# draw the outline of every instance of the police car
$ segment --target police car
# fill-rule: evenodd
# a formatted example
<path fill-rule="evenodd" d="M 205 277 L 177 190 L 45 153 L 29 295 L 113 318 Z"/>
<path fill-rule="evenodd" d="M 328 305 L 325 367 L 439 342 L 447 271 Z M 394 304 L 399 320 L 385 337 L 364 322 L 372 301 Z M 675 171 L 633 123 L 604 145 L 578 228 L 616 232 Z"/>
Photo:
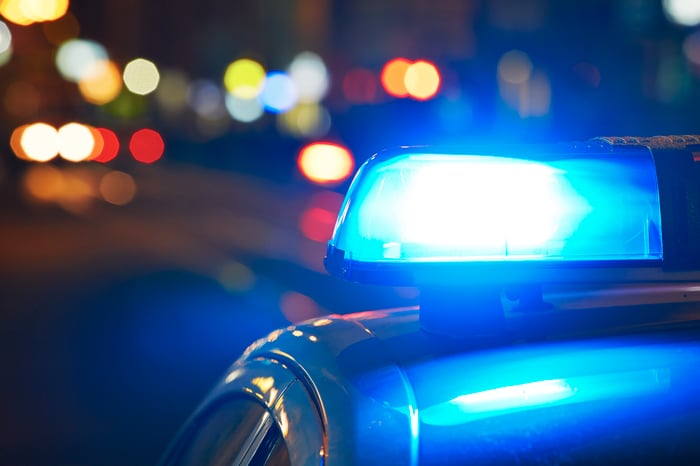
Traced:
<path fill-rule="evenodd" d="M 327 316 L 277 331 L 251 345 L 232 367 L 182 430 L 161 462 L 166 465 L 269 465 L 592 464 L 700 464 L 700 137 L 683 136 L 646 138 L 602 138 L 580 143 L 541 147 L 446 149 L 408 147 L 375 155 L 361 166 L 348 192 L 327 250 L 326 267 L 331 273 L 349 280 L 376 284 L 417 286 L 421 293 L 419 307 Z"/>

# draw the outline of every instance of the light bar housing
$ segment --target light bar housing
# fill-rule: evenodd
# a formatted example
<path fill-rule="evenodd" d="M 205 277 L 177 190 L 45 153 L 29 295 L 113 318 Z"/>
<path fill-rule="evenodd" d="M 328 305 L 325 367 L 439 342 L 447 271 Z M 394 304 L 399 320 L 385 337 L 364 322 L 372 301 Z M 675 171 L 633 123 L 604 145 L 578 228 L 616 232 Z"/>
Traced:
<path fill-rule="evenodd" d="M 400 285 L 460 283 L 468 280 L 472 283 L 583 282 L 697 280 L 700 267 L 700 249 L 696 246 L 692 261 L 678 249 L 692 253 L 694 239 L 686 236 L 689 224 L 700 232 L 700 178 L 696 137 L 639 139 L 610 138 L 570 144 L 490 148 L 405 147 L 375 154 L 360 167 L 345 198 L 327 252 L 325 264 L 330 273 L 350 280 L 367 283 Z M 699 208 L 691 211 L 687 202 L 678 210 L 678 189 Z"/>

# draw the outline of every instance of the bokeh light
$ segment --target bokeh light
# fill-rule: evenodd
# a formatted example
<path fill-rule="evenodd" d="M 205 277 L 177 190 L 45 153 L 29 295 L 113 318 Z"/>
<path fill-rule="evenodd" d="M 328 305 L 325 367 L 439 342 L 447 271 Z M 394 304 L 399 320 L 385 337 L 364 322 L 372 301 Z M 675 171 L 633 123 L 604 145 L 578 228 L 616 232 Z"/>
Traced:
<path fill-rule="evenodd" d="M 413 63 L 407 68 L 404 79 L 405 89 L 410 96 L 418 100 L 426 100 L 435 96 L 439 89 L 441 80 L 440 73 L 435 65 L 426 61 L 420 60 Z"/>
<path fill-rule="evenodd" d="M 244 58 L 235 61 L 228 65 L 225 71 L 223 80 L 226 91 L 239 99 L 251 99 L 257 97 L 260 93 L 262 89 L 266 75 L 265 70 L 261 64 L 251 59 Z"/>
<path fill-rule="evenodd" d="M 680 25 L 687 26 L 694 26 L 700 24 L 700 1 L 696 0 L 663 0 L 663 8 L 665 13 L 669 20 Z"/>
<path fill-rule="evenodd" d="M 85 125 L 91 133 L 94 143 L 93 148 L 87 158 L 88 161 L 92 161 L 99 156 L 103 152 L 104 148 L 104 139 L 101 132 L 96 128 L 89 125 Z"/>
<path fill-rule="evenodd" d="M 59 46 L 64 42 L 78 37 L 80 30 L 80 26 L 78 20 L 72 13 L 69 12 L 61 18 L 55 21 L 47 22 L 42 24 L 42 30 L 46 38 L 52 45 Z"/>
<path fill-rule="evenodd" d="M 288 73 L 298 93 L 298 101 L 306 103 L 317 103 L 325 96 L 328 91 L 329 85 L 329 77 L 327 69 L 323 61 L 317 54 L 310 52 L 302 52 L 294 58 L 288 69 Z"/>
<path fill-rule="evenodd" d="M 251 290 L 255 284 L 256 280 L 254 272 L 246 265 L 236 261 L 230 261 L 220 267 L 218 275 L 218 281 L 224 288 L 233 293 L 243 293 Z"/>
<path fill-rule="evenodd" d="M 164 152 L 165 144 L 160 134 L 154 130 L 146 128 L 134 132 L 130 140 L 129 149 L 134 159 L 140 162 L 148 164 L 153 163 L 160 159 Z"/>
<path fill-rule="evenodd" d="M 297 163 L 302 174 L 308 179 L 319 184 L 334 183 L 342 181 L 352 174 L 354 167 L 354 160 L 349 150 L 342 146 L 334 143 L 322 142 L 318 142 L 307 145 L 300 151 Z"/>
<path fill-rule="evenodd" d="M 330 129 L 331 123 L 331 118 L 329 112 L 321 105 L 314 103 L 310 103 L 302 104 L 300 103 L 291 110 L 278 116 L 278 123 L 280 130 L 294 136 L 300 137 L 315 138 L 321 137 L 327 134 Z"/>
<path fill-rule="evenodd" d="M 288 111 L 296 104 L 298 97 L 297 91 L 291 78 L 286 73 L 278 72 L 270 72 L 267 76 L 264 82 L 263 88 L 260 95 L 260 100 L 266 110 L 273 113 L 280 113 Z"/>
<path fill-rule="evenodd" d="M 92 153 L 95 147 L 95 141 L 94 136 L 90 129 L 85 125 L 78 123 L 72 122 L 59 127 L 57 134 L 57 142 L 59 155 L 64 159 L 73 162 L 79 162 L 87 160 Z"/>
<path fill-rule="evenodd" d="M 511 50 L 503 55 L 499 61 L 497 70 L 499 79 L 511 84 L 521 84 L 526 82 L 529 80 L 533 70 L 533 65 L 528 55 L 520 50 Z"/>
<path fill-rule="evenodd" d="M 10 48 L 12 44 L 12 35 L 6 23 L 0 20 L 0 54 L 7 52 Z"/>
<path fill-rule="evenodd" d="M 147 95 L 154 91 L 158 86 L 160 78 L 160 74 L 155 64 L 152 62 L 143 58 L 138 58 L 129 62 L 125 67 L 123 74 L 123 80 L 128 90 L 137 95 Z"/>
<path fill-rule="evenodd" d="M 97 195 L 97 181 L 95 171 L 84 167 L 76 167 L 62 171 L 64 181 L 62 190 L 54 201 L 64 209 L 75 214 L 84 214 L 92 205 Z"/>
<path fill-rule="evenodd" d="M 684 41 L 682 46 L 684 54 L 686 58 L 693 66 L 696 72 L 697 73 L 700 68 L 700 31 L 696 31 L 686 37 Z"/>
<path fill-rule="evenodd" d="M 205 79 L 199 79 L 189 84 L 187 95 L 187 101 L 194 112 L 198 115 L 205 118 L 214 119 L 226 114 L 226 108 L 224 100 L 224 94 L 221 88 L 212 81 Z"/>
<path fill-rule="evenodd" d="M 69 0 L 21 0 L 20 7 L 25 15 L 30 18 L 35 22 L 54 21 L 62 17 L 67 13 L 69 5 Z"/>
<path fill-rule="evenodd" d="M 164 70 L 161 74 L 161 78 L 158 86 L 155 91 L 154 96 L 157 102 L 164 111 L 165 115 L 175 115 L 180 113 L 187 108 L 187 100 L 189 81 L 187 77 L 183 72 L 176 70 Z"/>
<path fill-rule="evenodd" d="M 30 126 L 29 124 L 25 124 L 16 128 L 13 131 L 10 138 L 10 146 L 12 150 L 16 157 L 22 160 L 30 160 L 23 148 L 21 143 L 21 139 L 24 132 L 26 128 Z"/>
<path fill-rule="evenodd" d="M 281 311 L 287 320 L 293 323 L 296 323 L 316 317 L 322 314 L 321 313 L 319 306 L 312 298 L 303 294 L 293 291 L 287 291 L 281 295 L 279 305 Z"/>
<path fill-rule="evenodd" d="M 26 127 L 22 133 L 20 141 L 21 146 L 28 159 L 39 162 L 45 162 L 55 158 L 58 154 L 58 131 L 52 126 L 45 123 L 34 123 Z"/>
<path fill-rule="evenodd" d="M 123 172 L 114 170 L 109 172 L 102 176 L 99 183 L 98 190 L 102 198 L 108 203 L 121 206 L 129 203 L 134 199 L 136 192 L 136 184 L 132 176 Z"/>
<path fill-rule="evenodd" d="M 34 23 L 34 19 L 26 12 L 27 8 L 25 0 L 4 0 L 0 2 L 0 15 L 4 16 L 8 21 L 21 26 L 26 26 Z"/>
<path fill-rule="evenodd" d="M 342 84 L 343 93 L 345 97 L 349 102 L 358 104 L 367 103 L 371 103 L 376 100 L 378 84 L 377 76 L 370 70 L 363 68 L 354 68 L 347 72 L 343 79 Z"/>
<path fill-rule="evenodd" d="M 11 59 L 13 55 L 13 47 L 11 46 L 3 52 L 0 52 L 0 66 L 2 66 L 8 63 Z"/>
<path fill-rule="evenodd" d="M 264 109 L 260 101 L 256 98 L 245 99 L 237 97 L 235 95 L 227 93 L 225 97 L 225 106 L 231 117 L 235 120 L 240 122 L 249 123 L 259 119 L 264 113 Z"/>
<path fill-rule="evenodd" d="M 299 227 L 304 237 L 316 242 L 326 243 L 330 238 L 332 234 L 337 216 L 337 213 L 320 207 L 311 207 L 303 211 L 299 219 Z"/>
<path fill-rule="evenodd" d="M 34 165 L 28 169 L 24 175 L 22 184 L 25 192 L 35 199 L 46 202 L 54 201 L 61 196 L 65 188 L 66 183 L 62 171 L 50 164 Z"/>
<path fill-rule="evenodd" d="M 99 71 L 98 63 L 106 61 L 108 58 L 107 50 L 101 45 L 95 41 L 80 39 L 72 39 L 62 44 L 58 49 L 56 56 L 56 66 L 63 77 L 69 81 L 78 82 L 82 79 L 90 78 L 90 74 Z"/>
<path fill-rule="evenodd" d="M 116 64 L 110 60 L 104 60 L 93 63 L 90 68 L 86 73 L 78 82 L 78 87 L 84 99 L 88 102 L 98 105 L 103 105 L 112 101 L 118 97 L 122 89 L 122 79 L 121 74 Z"/>
<path fill-rule="evenodd" d="M 91 160 L 101 163 L 106 163 L 114 159 L 118 154 L 120 147 L 119 139 L 113 131 L 107 128 L 97 128 L 97 130 L 101 135 L 103 143 L 101 151 Z"/>
<path fill-rule="evenodd" d="M 405 58 L 396 58 L 386 63 L 381 72 L 380 79 L 383 87 L 388 94 L 397 97 L 406 97 L 408 94 L 405 84 L 405 77 L 408 69 L 412 62 Z"/>

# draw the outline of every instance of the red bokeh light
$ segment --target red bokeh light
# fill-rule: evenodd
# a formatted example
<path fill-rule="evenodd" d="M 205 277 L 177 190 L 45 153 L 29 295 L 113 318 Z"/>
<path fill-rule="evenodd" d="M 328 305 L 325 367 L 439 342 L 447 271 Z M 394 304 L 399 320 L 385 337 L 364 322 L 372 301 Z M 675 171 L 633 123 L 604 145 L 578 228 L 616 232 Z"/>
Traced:
<path fill-rule="evenodd" d="M 129 145 L 129 149 L 132 155 L 137 161 L 148 164 L 153 163 L 160 159 L 164 153 L 165 145 L 161 135 L 155 130 L 145 128 L 137 131 L 132 136 Z"/>
<path fill-rule="evenodd" d="M 299 221 L 299 227 L 303 235 L 310 240 L 318 242 L 325 242 L 329 240 L 332 234 L 336 219 L 337 213 L 329 210 L 317 207 L 310 207 L 301 214 Z"/>
<path fill-rule="evenodd" d="M 95 128 L 100 134 L 102 138 L 103 144 L 102 148 L 98 154 L 93 160 L 102 163 L 106 163 L 114 159 L 117 155 L 120 148 L 120 144 L 118 138 L 114 132 L 106 128 Z"/>

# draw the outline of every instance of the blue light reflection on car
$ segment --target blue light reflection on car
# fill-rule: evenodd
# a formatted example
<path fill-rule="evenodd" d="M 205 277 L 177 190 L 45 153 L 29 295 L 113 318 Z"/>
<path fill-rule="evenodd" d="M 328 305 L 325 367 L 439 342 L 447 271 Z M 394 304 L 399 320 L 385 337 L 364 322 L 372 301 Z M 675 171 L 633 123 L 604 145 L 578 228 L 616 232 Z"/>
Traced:
<path fill-rule="evenodd" d="M 410 386 L 406 388 L 413 393 L 420 421 L 418 432 L 414 440 L 420 446 L 422 458 L 436 454 L 431 452 L 438 445 L 444 450 L 451 441 L 465 451 L 472 447 L 484 452 L 500 442 L 508 442 L 525 432 L 531 432 L 530 446 L 516 442 L 521 451 L 534 451 L 546 442 L 587 445 L 615 436 L 616 430 L 625 431 L 633 430 L 637 422 L 672 420 L 681 415 L 695 416 L 700 407 L 687 405 L 689 393 L 700 379 L 700 343 L 691 340 L 675 342 L 654 340 L 638 337 L 561 343 L 548 343 L 524 347 L 513 347 L 479 351 L 414 363 L 407 363 L 404 369 Z M 466 441 L 485 428 L 494 445 Z M 629 447 L 623 441 L 620 448 Z M 569 438 L 573 431 L 577 436 Z M 445 438 L 439 442 L 436 436 Z"/>

